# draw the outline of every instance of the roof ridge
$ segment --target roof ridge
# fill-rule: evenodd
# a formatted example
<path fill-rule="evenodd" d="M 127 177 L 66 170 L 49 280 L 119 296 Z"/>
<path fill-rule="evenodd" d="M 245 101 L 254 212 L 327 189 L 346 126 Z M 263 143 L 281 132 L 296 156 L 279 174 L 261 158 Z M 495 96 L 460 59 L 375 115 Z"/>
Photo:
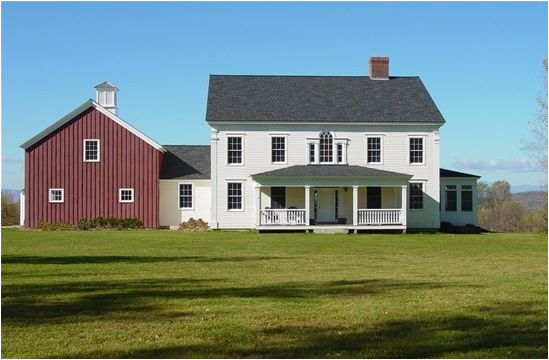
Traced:
<path fill-rule="evenodd" d="M 364 78 L 371 79 L 370 75 L 287 75 L 265 74 L 210 74 L 210 77 L 270 77 L 313 77 L 326 78 L 330 77 L 335 78 Z M 418 75 L 403 76 L 397 75 L 392 75 L 388 78 L 420 78 L 420 76 Z"/>

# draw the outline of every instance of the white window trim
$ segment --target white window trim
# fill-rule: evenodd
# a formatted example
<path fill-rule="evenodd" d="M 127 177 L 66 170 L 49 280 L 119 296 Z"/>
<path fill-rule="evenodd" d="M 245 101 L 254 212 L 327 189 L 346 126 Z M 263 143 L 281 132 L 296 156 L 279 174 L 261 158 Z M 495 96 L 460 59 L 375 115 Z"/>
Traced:
<path fill-rule="evenodd" d="M 407 196 L 409 197 L 406 199 L 407 203 L 408 211 L 415 212 L 423 212 L 425 209 L 425 204 L 426 184 L 426 180 L 410 180 L 408 183 Z M 418 183 L 422 184 L 422 208 L 420 209 L 414 209 L 410 208 L 411 200 L 410 202 L 411 191 L 410 184 L 412 184 L 413 183 Z"/>
<path fill-rule="evenodd" d="M 101 145 L 100 139 L 84 139 L 83 142 L 83 161 L 86 162 L 100 162 L 101 156 Z M 87 160 L 86 157 L 86 142 L 88 142 L 89 141 L 96 141 L 97 143 L 97 152 L 98 156 L 96 160 Z"/>
<path fill-rule="evenodd" d="M 64 189 L 62 188 L 50 188 L 48 192 L 48 197 L 49 203 L 64 203 Z M 61 200 L 53 200 L 52 197 L 52 191 L 61 191 Z"/>
<path fill-rule="evenodd" d="M 119 203 L 134 203 L 135 197 L 135 195 L 134 188 L 119 188 Z M 132 199 L 130 200 L 122 200 L 122 191 L 131 191 L 132 197 Z"/>
<path fill-rule="evenodd" d="M 177 188 L 178 192 L 178 203 L 177 205 L 179 210 L 187 211 L 191 211 L 194 210 L 195 206 L 195 188 L 194 183 L 188 182 L 178 182 Z M 180 199 L 181 195 L 180 189 L 181 185 L 191 185 L 191 198 L 192 206 L 190 207 L 180 207 Z"/>
<path fill-rule="evenodd" d="M 426 165 L 426 135 L 422 135 L 408 134 L 407 158 L 408 164 L 408 165 L 413 166 L 422 166 Z M 414 163 L 410 162 L 410 143 L 412 138 L 421 138 L 422 140 L 423 147 L 422 156 L 422 160 L 424 160 L 420 163 Z"/>
<path fill-rule="evenodd" d="M 235 134 L 227 133 L 226 136 L 226 144 L 225 161 L 226 165 L 232 167 L 236 167 L 245 166 L 245 136 L 242 134 Z M 241 138 L 241 163 L 229 163 L 228 159 L 229 147 L 229 138 Z"/>
<path fill-rule="evenodd" d="M 366 133 L 365 150 L 365 164 L 370 165 L 383 165 L 384 161 L 384 138 L 385 134 L 369 133 L 367 135 Z M 380 162 L 368 162 L 368 139 L 371 138 L 380 138 Z"/>
<path fill-rule="evenodd" d="M 245 180 L 237 179 L 234 180 L 230 179 L 226 179 L 225 191 L 226 211 L 229 212 L 244 212 L 245 210 Z M 231 183 L 240 183 L 241 185 L 241 209 L 229 209 L 228 206 L 229 202 L 228 199 L 229 195 L 228 190 L 228 184 Z"/>
<path fill-rule="evenodd" d="M 289 153 L 288 148 L 288 135 L 286 134 L 281 134 L 271 133 L 270 136 L 270 145 L 269 143 L 270 148 L 269 157 L 270 155 L 271 164 L 276 165 L 283 165 L 288 164 L 288 157 Z M 275 137 L 280 137 L 284 138 L 285 146 L 285 161 L 283 162 L 276 162 L 272 161 L 272 138 Z"/>
<path fill-rule="evenodd" d="M 336 165 L 348 165 L 347 153 L 348 155 L 348 143 L 349 139 L 345 138 L 336 138 L 333 131 L 329 132 L 332 136 L 332 162 L 320 162 L 320 134 L 324 131 L 320 131 L 317 138 L 306 138 L 306 163 L 312 165 L 320 165 L 318 164 L 327 165 L 333 164 Z M 342 162 L 337 161 L 337 145 L 341 143 L 343 152 L 342 157 Z M 315 161 L 313 162 L 310 161 L 310 157 L 309 148 L 310 144 L 314 144 L 315 157 Z"/>

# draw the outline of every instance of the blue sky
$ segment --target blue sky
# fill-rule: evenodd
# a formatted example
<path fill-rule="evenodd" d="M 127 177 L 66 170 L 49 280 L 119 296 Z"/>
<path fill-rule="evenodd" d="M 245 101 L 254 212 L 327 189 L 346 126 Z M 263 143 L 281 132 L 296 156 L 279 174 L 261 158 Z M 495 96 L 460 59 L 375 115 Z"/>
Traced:
<path fill-rule="evenodd" d="M 107 79 L 120 87 L 119 100 L 120 116 L 162 144 L 208 144 L 209 133 L 204 121 L 209 74 L 364 75 L 368 75 L 368 57 L 375 54 L 391 56 L 390 71 L 392 75 L 420 75 L 447 122 L 441 129 L 441 166 L 480 174 L 486 182 L 507 178 L 513 185 L 538 183 L 546 175 L 536 169 L 528 122 L 536 118 L 536 96 L 542 92 L 542 60 L 547 54 L 547 3 L 95 3 L 24 3 L 2 2 L 1 128 L 2 132 L 2 188 L 21 188 L 23 181 L 23 152 L 19 145 L 94 95 L 93 86 Z"/>

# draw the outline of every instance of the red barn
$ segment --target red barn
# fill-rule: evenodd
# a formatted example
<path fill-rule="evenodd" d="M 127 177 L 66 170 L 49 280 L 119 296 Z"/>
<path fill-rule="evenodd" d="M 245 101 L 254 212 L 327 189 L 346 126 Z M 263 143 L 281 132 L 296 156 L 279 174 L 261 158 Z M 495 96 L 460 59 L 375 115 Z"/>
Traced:
<path fill-rule="evenodd" d="M 117 116 L 117 88 L 108 82 L 96 86 L 97 101 L 89 100 L 20 146 L 25 149 L 25 226 L 36 227 L 39 221 L 53 222 L 62 221 L 76 225 L 80 219 L 92 219 L 97 217 L 138 218 L 142 220 L 146 228 L 159 227 L 159 180 L 164 152 L 164 148 Z"/>

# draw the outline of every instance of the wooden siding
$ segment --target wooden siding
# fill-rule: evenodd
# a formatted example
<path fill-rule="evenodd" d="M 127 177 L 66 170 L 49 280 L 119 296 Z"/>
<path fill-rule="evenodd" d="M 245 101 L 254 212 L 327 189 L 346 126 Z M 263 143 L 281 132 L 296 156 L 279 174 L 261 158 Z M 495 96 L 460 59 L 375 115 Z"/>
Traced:
<path fill-rule="evenodd" d="M 163 154 L 97 110 L 89 108 L 69 122 L 27 150 L 25 156 L 25 225 L 35 228 L 40 220 L 51 222 L 64 221 L 75 225 L 81 218 L 92 219 L 96 217 L 137 218 L 141 219 L 147 228 L 159 227 L 159 176 Z M 83 162 L 83 139 L 100 139 L 100 162 Z M 118 203 L 118 188 L 134 188 L 134 203 Z M 48 188 L 64 188 L 64 203 L 49 203 Z"/>

